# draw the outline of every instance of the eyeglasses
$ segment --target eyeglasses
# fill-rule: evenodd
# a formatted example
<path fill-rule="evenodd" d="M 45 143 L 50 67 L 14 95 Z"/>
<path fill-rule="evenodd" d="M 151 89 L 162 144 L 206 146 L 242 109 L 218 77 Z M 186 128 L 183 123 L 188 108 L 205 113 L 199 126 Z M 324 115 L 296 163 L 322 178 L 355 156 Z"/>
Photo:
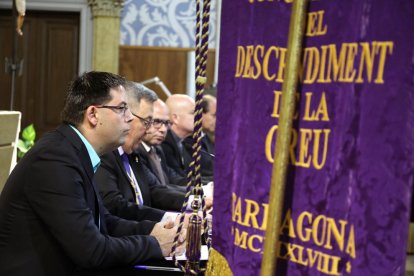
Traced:
<path fill-rule="evenodd" d="M 170 120 L 154 119 L 153 118 L 153 122 L 152 125 L 156 128 L 158 129 L 159 128 L 164 124 L 166 128 L 170 128 L 171 126 L 171 122 Z"/>
<path fill-rule="evenodd" d="M 124 118 L 128 107 L 129 106 L 125 103 L 124 103 L 118 106 L 111 106 L 107 105 L 95 106 L 97 108 L 105 108 L 113 110 L 115 112 L 120 113 Z"/>
<path fill-rule="evenodd" d="M 153 122 L 152 118 L 148 119 L 143 118 L 131 112 L 131 114 L 139 119 L 140 119 L 140 120 L 143 124 L 146 129 L 150 128 L 150 127 L 153 123 Z"/>

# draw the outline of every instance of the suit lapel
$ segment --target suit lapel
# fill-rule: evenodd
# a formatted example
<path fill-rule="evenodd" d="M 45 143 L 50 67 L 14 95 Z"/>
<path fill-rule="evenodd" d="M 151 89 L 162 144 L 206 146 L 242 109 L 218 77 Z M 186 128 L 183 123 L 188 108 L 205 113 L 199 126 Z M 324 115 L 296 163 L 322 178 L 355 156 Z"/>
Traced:
<path fill-rule="evenodd" d="M 122 173 L 122 175 L 123 179 L 121 180 L 123 183 L 127 183 L 128 188 L 127 188 L 130 195 L 130 197 L 135 203 L 137 199 L 134 188 L 132 186 L 130 177 L 127 172 L 122 158 L 118 150 L 118 149 L 114 151 L 113 152 L 117 165 Z M 134 173 L 134 174 L 136 178 L 136 175 L 132 167 L 133 167 L 131 161 L 129 161 L 130 165 L 131 168 Z"/>
<path fill-rule="evenodd" d="M 118 167 L 121 168 L 122 173 L 124 178 L 129 182 L 129 177 L 125 167 L 123 163 L 122 157 L 120 155 L 118 150 L 114 150 L 113 153 L 115 157 L 117 164 Z"/>
<path fill-rule="evenodd" d="M 183 170 L 184 167 L 183 158 L 181 154 L 176 141 L 173 135 L 171 130 L 168 130 L 167 134 L 166 139 L 172 146 L 174 150 L 174 154 L 176 159 L 180 161 L 180 165 Z M 182 146 L 184 147 L 184 145 Z M 184 148 L 182 149 L 184 150 Z"/>
<path fill-rule="evenodd" d="M 150 153 L 146 150 L 142 144 L 140 144 L 139 149 L 140 155 L 146 159 L 146 164 L 149 170 L 152 172 L 159 182 L 159 183 L 163 183 L 163 181 L 160 177 L 157 172 L 157 168 L 156 168 L 151 160 L 151 158 L 149 155 Z M 156 152 L 158 155 L 157 149 Z"/>
<path fill-rule="evenodd" d="M 151 200 L 150 191 L 148 187 L 147 181 L 144 177 L 145 173 L 143 169 L 143 165 L 138 155 L 133 153 L 134 154 L 129 155 L 130 165 L 131 163 L 131 168 L 135 176 L 141 191 L 141 194 L 145 203 L 145 205 L 151 206 Z"/>
<path fill-rule="evenodd" d="M 99 228 L 102 233 L 106 233 L 106 226 L 103 220 L 103 209 L 100 205 L 100 197 L 98 193 L 97 189 L 94 183 L 94 173 L 90 157 L 87 151 L 86 147 L 76 132 L 68 125 L 62 125 L 56 130 L 63 134 L 74 147 L 77 151 L 83 169 L 88 181 L 84 181 L 83 185 L 85 193 L 85 199 L 88 205 L 91 209 L 94 216 L 95 223 Z"/>
<path fill-rule="evenodd" d="M 202 140 L 203 143 L 204 141 L 205 148 L 208 153 L 210 153 L 214 154 L 213 144 L 212 143 L 209 136 L 206 133 Z"/>

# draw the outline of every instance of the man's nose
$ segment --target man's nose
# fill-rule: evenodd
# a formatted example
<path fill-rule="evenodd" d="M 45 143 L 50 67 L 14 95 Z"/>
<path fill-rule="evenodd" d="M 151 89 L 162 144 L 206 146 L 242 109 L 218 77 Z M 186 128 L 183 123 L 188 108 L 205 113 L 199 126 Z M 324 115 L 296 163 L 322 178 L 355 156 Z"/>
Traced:
<path fill-rule="evenodd" d="M 133 120 L 133 116 L 130 110 L 129 111 L 129 107 L 125 112 L 125 118 L 124 116 L 125 121 L 129 123 Z"/>

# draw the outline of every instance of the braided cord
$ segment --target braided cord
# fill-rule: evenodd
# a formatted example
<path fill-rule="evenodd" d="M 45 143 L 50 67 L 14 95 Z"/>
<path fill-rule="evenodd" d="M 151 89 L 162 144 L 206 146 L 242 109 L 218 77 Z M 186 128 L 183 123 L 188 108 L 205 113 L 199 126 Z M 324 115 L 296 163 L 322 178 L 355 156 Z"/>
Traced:
<path fill-rule="evenodd" d="M 199 95 L 200 93 L 200 107 L 199 105 L 200 116 L 202 116 L 202 105 L 201 107 L 203 97 L 205 84 L 206 80 L 207 56 L 208 50 L 209 24 L 210 14 L 211 0 L 207 0 L 204 2 L 205 6 L 203 10 L 203 19 L 202 30 L 201 55 L 202 53 L 201 61 L 202 65 L 201 66 L 200 75 L 203 79 L 203 81 L 200 81 L 199 87 L 197 87 L 197 94 L 200 89 Z M 209 234 L 207 219 L 207 212 L 206 214 L 207 209 L 206 205 L 204 201 L 204 197 L 202 197 L 203 219 L 203 223 L 205 231 L 206 243 L 209 249 L 211 245 L 211 237 Z M 201 117 L 200 120 L 200 130 L 199 128 L 200 133 L 198 137 L 197 144 L 198 150 L 201 151 Z M 198 155 L 199 159 L 201 155 L 198 151 Z M 200 188 L 201 186 L 201 180 L 200 182 Z"/>
<path fill-rule="evenodd" d="M 179 263 L 176 258 L 176 249 L 178 244 L 178 240 L 183 227 L 184 217 L 187 207 L 190 194 L 193 192 L 195 201 L 197 197 L 201 197 L 201 205 L 203 213 L 203 219 L 202 223 L 204 227 L 207 246 L 210 248 L 211 242 L 211 238 L 208 234 L 208 227 L 206 210 L 207 210 L 204 199 L 201 181 L 200 167 L 201 151 L 202 111 L 202 104 L 204 88 L 206 81 L 207 52 L 208 50 L 208 35 L 211 0 L 204 0 L 203 15 L 201 19 L 201 0 L 196 0 L 196 32 L 195 40 L 196 46 L 195 50 L 196 58 L 195 62 L 196 72 L 196 87 L 195 110 L 193 138 L 194 143 L 192 147 L 193 151 L 191 163 L 189 165 L 189 169 L 187 177 L 187 182 L 185 198 L 181 210 L 182 216 L 181 216 L 172 248 L 171 252 L 173 261 L 177 267 L 187 274 L 196 275 L 206 270 L 205 268 L 201 268 L 197 265 L 195 269 L 193 269 L 188 265 L 184 266 Z M 197 213 L 198 209 L 193 212 Z"/>

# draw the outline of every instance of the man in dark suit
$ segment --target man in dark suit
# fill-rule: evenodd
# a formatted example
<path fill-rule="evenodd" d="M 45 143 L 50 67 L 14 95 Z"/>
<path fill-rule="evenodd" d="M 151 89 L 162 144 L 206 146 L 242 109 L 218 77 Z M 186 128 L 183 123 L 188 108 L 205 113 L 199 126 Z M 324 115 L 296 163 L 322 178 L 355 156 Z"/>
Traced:
<path fill-rule="evenodd" d="M 38 141 L 32 149 L 20 160 L 7 181 L 0 197 L 0 275 L 73 275 L 83 269 L 102 269 L 118 266 L 130 265 L 150 259 L 159 259 L 169 254 L 173 239 L 176 230 L 170 225 L 148 221 L 137 222 L 124 220 L 109 214 L 103 206 L 94 183 L 94 173 L 100 162 L 99 155 L 112 150 L 123 143 L 130 129 L 131 114 L 126 103 L 123 78 L 113 74 L 100 72 L 88 72 L 74 80 L 67 95 L 62 115 L 64 124 Z"/>
<path fill-rule="evenodd" d="M 152 125 L 153 103 L 157 98 L 156 94 L 144 86 L 139 84 L 134 83 L 130 85 L 127 85 L 128 101 L 132 113 L 135 118 L 132 122 L 130 131 L 123 146 L 112 152 L 102 156 L 102 164 L 96 174 L 96 180 L 104 203 L 110 212 L 124 218 L 133 218 L 129 216 L 134 213 L 138 206 L 144 205 L 164 210 L 180 211 L 185 197 L 185 190 L 182 186 L 176 189 L 163 185 L 158 181 L 156 176 L 142 163 L 137 155 L 132 155 L 133 151 L 137 149 L 146 130 Z"/>
<path fill-rule="evenodd" d="M 166 103 L 169 109 L 170 113 L 171 128 L 168 131 L 164 141 L 161 145 L 165 155 L 167 165 L 175 171 L 179 175 L 183 177 L 187 177 L 187 170 L 192 159 L 191 153 L 186 150 L 183 143 L 184 139 L 188 137 L 192 134 L 194 127 L 194 121 L 195 103 L 193 99 L 187 95 L 179 94 L 174 94 L 167 99 Z"/>
<path fill-rule="evenodd" d="M 201 150 L 201 174 L 204 179 L 208 180 L 213 181 L 213 177 L 214 157 L 215 159 L 214 150 L 215 135 L 216 117 L 216 108 L 217 102 L 215 97 L 210 95 L 204 95 L 202 103 L 202 129 Z"/>
<path fill-rule="evenodd" d="M 146 133 L 142 140 L 141 144 L 138 149 L 137 152 L 141 159 L 163 185 L 174 185 L 185 186 L 187 183 L 187 178 L 178 174 L 175 170 L 171 169 L 167 164 L 165 155 L 160 145 L 165 140 L 168 130 L 171 126 L 171 122 L 169 119 L 169 111 L 167 105 L 162 100 L 158 99 L 154 104 L 153 123 Z"/>
<path fill-rule="evenodd" d="M 166 157 L 166 164 L 170 167 L 179 175 L 184 177 L 187 176 L 189 165 L 191 162 L 193 151 L 192 147 L 193 143 L 192 133 L 194 128 L 194 111 L 195 105 L 193 99 L 186 95 L 177 94 L 170 96 L 167 100 L 167 104 L 170 111 L 170 119 L 172 123 L 171 128 L 168 132 L 164 142 L 161 144 Z M 201 157 L 200 162 L 202 183 L 206 184 L 213 181 L 213 162 L 214 154 L 207 151 L 205 143 L 206 137 L 202 141 Z M 213 126 L 212 125 L 212 120 L 208 120 L 210 128 L 211 127 L 215 127 L 215 120 Z M 209 112 L 207 116 L 212 117 L 213 113 Z M 210 111 L 214 111 L 212 107 Z"/>
<path fill-rule="evenodd" d="M 158 99 L 154 104 L 153 122 L 143 138 L 141 144 L 136 152 L 138 153 L 141 163 L 151 171 L 156 176 L 158 181 L 163 185 L 175 188 L 178 186 L 187 186 L 187 177 L 180 176 L 165 163 L 166 158 L 160 145 L 164 140 L 167 134 L 167 132 L 171 124 L 169 118 L 169 111 L 167 105 L 162 101 Z M 205 201 L 208 208 L 212 205 L 212 185 L 207 186 L 203 186 L 204 193 L 206 196 Z"/>

